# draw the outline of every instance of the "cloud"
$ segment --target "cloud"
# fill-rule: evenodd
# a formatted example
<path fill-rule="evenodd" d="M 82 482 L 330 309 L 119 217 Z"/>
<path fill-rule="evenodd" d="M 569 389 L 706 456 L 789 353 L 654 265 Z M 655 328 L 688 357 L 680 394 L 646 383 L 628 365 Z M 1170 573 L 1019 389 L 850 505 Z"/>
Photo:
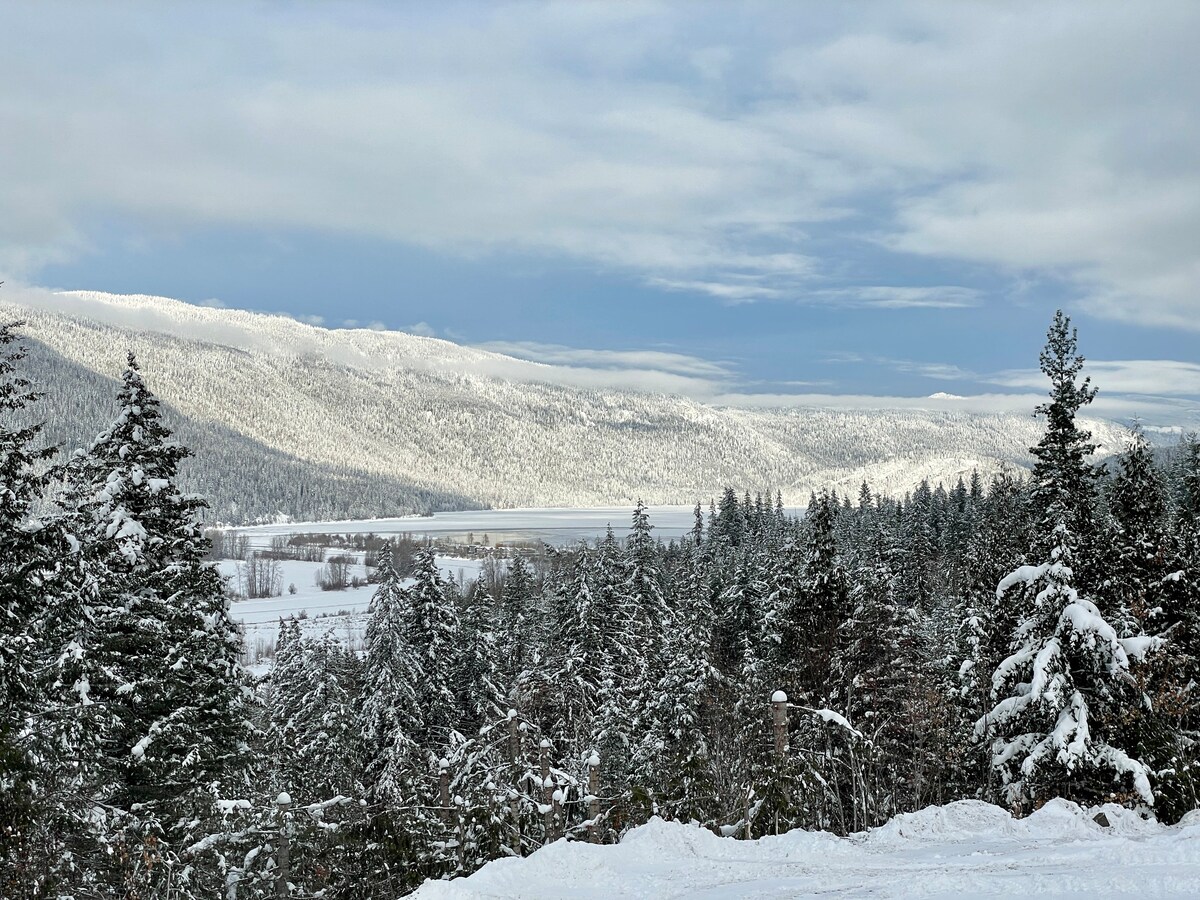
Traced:
<path fill-rule="evenodd" d="M 811 407 L 845 409 L 895 409 L 950 410 L 974 413 L 1030 415 L 1035 407 L 1045 401 L 1045 393 L 981 393 L 964 395 L 939 392 L 921 397 L 840 393 L 751 393 L 732 392 L 713 396 L 709 402 L 716 405 L 756 408 L 800 408 Z M 1086 416 L 1126 423 L 1138 420 L 1157 426 L 1177 426 L 1182 422 L 1188 427 L 1200 426 L 1200 402 L 1171 400 L 1137 395 L 1105 395 L 1101 394 L 1086 410 Z"/>
<path fill-rule="evenodd" d="M 978 376 L 969 370 L 949 363 L 920 361 L 854 352 L 835 352 L 827 355 L 823 361 L 827 363 L 838 364 L 872 365 L 881 366 L 901 373 L 912 374 L 938 380 L 978 380 Z"/>
<path fill-rule="evenodd" d="M 404 327 L 401 330 L 412 334 L 429 337 L 433 337 L 437 334 L 435 329 L 425 321 L 421 321 Z"/>
<path fill-rule="evenodd" d="M 771 299 L 781 297 L 784 293 L 783 289 L 755 284 L 726 283 L 713 281 L 677 280 L 662 278 L 651 278 L 648 283 L 666 290 L 705 294 L 731 303 L 746 302 L 761 299 Z"/>
<path fill-rule="evenodd" d="M 0 95 L 6 134 L 0 149 L 0 269 L 32 275 L 49 263 L 87 254 L 107 221 L 128 222 L 148 234 L 179 233 L 196 226 L 310 230 L 368 236 L 465 255 L 518 251 L 563 256 L 725 302 L 792 300 L 895 308 L 971 306 L 984 299 L 966 288 L 878 287 L 881 272 L 864 271 L 850 246 L 866 241 L 937 264 L 964 261 L 1027 277 L 1066 279 L 1079 302 L 1096 315 L 1144 324 L 1198 329 L 1200 173 L 1193 162 L 1200 139 L 1200 5 L 1188 1 L 1101 3 L 907 4 L 495 4 L 469 14 L 439 5 L 277 7 L 213 2 L 200 12 L 173 4 L 17 5 L 8 10 Z"/>
<path fill-rule="evenodd" d="M 1200 364 L 1173 360 L 1087 360 L 1082 373 L 1104 392 L 1166 396 L 1200 396 Z M 1022 369 L 1002 372 L 987 378 L 991 383 L 1012 387 L 1027 387 L 1044 388 L 1047 384 L 1046 376 L 1038 370 Z"/>
<path fill-rule="evenodd" d="M 549 364 L 609 368 L 651 369 L 678 374 L 720 379 L 732 377 L 734 373 L 729 363 L 712 361 L 685 354 L 652 350 L 628 350 L 622 351 L 574 348 L 558 345 L 533 342 L 487 342 L 476 346 L 490 351 Z"/>
<path fill-rule="evenodd" d="M 972 307 L 982 305 L 983 293 L 977 289 L 961 286 L 895 286 L 875 285 L 850 288 L 814 291 L 811 296 L 844 305 L 873 307 L 885 309 L 936 308 L 944 309 Z"/>

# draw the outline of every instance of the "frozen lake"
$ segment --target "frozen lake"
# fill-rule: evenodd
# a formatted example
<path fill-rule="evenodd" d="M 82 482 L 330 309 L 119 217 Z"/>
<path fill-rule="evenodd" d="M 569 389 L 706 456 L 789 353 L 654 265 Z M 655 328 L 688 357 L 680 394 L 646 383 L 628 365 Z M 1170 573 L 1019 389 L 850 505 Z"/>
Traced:
<path fill-rule="evenodd" d="M 238 532 L 248 535 L 255 546 L 269 546 L 271 537 L 305 533 L 373 533 L 383 535 L 408 533 L 415 536 L 448 537 L 464 540 L 471 534 L 477 542 L 486 534 L 492 545 L 516 540 L 539 541 L 558 546 L 578 541 L 602 538 L 610 524 L 619 540 L 626 537 L 630 529 L 633 511 L 631 507 L 574 508 L 539 508 L 461 511 L 437 513 L 430 517 L 409 517 L 309 523 L 292 523 L 236 528 Z M 679 538 L 693 528 L 694 508 L 686 506 L 657 506 L 648 508 L 650 522 L 654 527 L 653 535 L 665 541 Z M 798 515 L 802 508 L 788 508 L 789 514 Z"/>

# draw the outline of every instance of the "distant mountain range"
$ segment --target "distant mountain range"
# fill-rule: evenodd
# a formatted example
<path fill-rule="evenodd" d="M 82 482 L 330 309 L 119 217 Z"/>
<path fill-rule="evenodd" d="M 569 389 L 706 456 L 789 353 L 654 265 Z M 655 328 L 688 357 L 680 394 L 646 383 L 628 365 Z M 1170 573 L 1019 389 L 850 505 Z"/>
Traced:
<path fill-rule="evenodd" d="M 48 395 L 38 411 L 53 439 L 70 447 L 85 444 L 114 415 L 113 394 L 129 347 L 138 355 L 148 385 L 163 401 L 180 440 L 197 450 L 187 472 L 191 485 L 209 496 L 216 519 L 234 523 L 289 517 L 295 519 L 357 518 L 480 506 L 578 506 L 632 504 L 637 497 L 659 504 L 705 502 L 731 484 L 739 491 L 782 491 L 785 502 L 804 504 L 813 490 L 855 491 L 864 479 L 881 493 L 902 493 L 923 478 L 948 482 L 977 469 L 987 476 L 1005 466 L 1025 466 L 1042 427 L 1031 415 L 979 414 L 942 410 L 746 409 L 708 406 L 679 396 L 569 386 L 540 380 L 536 364 L 440 340 L 391 331 L 325 329 L 280 316 L 192 305 L 164 298 L 76 293 L 63 296 L 62 311 L 0 301 L 0 317 L 24 319 L 30 347 L 29 371 Z M 1106 449 L 1119 449 L 1127 432 L 1113 423 L 1091 422 L 1096 438 Z"/>

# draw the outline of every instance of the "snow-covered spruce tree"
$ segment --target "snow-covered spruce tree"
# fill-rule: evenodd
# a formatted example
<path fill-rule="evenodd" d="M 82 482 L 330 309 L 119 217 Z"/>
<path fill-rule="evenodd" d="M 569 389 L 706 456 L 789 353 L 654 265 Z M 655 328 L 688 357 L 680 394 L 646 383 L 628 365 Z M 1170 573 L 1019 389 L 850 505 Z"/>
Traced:
<path fill-rule="evenodd" d="M 297 755 L 302 768 L 300 779 L 290 793 L 301 802 L 325 802 L 339 796 L 357 797 L 362 795 L 361 768 L 355 722 L 360 686 L 359 662 L 330 631 L 317 639 L 304 642 L 302 682 L 304 688 L 298 703 Z"/>
<path fill-rule="evenodd" d="M 296 788 L 302 779 L 302 769 L 298 749 L 298 733 L 301 698 L 306 688 L 304 680 L 305 668 L 304 647 L 298 622 L 294 616 L 280 619 L 273 666 L 264 685 L 267 697 L 265 738 L 267 751 L 270 755 L 271 786 L 270 799 L 282 792 L 301 794 Z"/>
<path fill-rule="evenodd" d="M 712 757 L 709 747 L 709 730 L 720 674 L 712 663 L 712 611 L 702 562 L 696 549 L 689 547 L 683 588 L 679 593 L 673 621 L 665 639 L 662 670 L 650 700 L 635 768 L 652 793 L 658 815 L 684 822 L 695 820 L 708 827 L 718 823 L 720 815 Z"/>
<path fill-rule="evenodd" d="M 993 477 L 988 493 L 980 505 L 980 520 L 960 552 L 963 573 L 956 605 L 958 629 L 948 649 L 957 668 L 957 731 L 961 736 L 959 747 L 963 757 L 957 770 L 964 796 L 974 793 L 990 802 L 1000 802 L 1000 786 L 991 762 L 991 747 L 971 739 L 976 721 L 993 707 L 992 676 L 1000 662 L 1008 656 L 1011 639 L 1018 622 L 1019 606 L 1006 596 L 997 597 L 996 586 L 1003 577 L 1025 562 L 1030 543 L 1026 498 L 1022 486 L 1006 472 Z"/>
<path fill-rule="evenodd" d="M 1136 620 L 1128 626 L 1154 632 L 1156 618 L 1161 607 L 1159 588 L 1168 572 L 1168 548 L 1166 497 L 1161 479 L 1155 468 L 1151 449 L 1140 430 L 1135 432 L 1131 445 L 1121 457 L 1119 470 L 1112 482 L 1109 505 L 1115 528 L 1111 538 L 1109 593 L 1115 595 L 1121 609 L 1127 612 Z"/>
<path fill-rule="evenodd" d="M 455 663 L 460 651 L 460 624 L 456 607 L 440 574 L 433 552 L 424 548 L 414 556 L 413 583 L 407 590 L 408 600 L 406 638 L 420 676 L 417 697 L 420 719 L 419 742 L 440 759 L 442 748 L 448 744 L 450 731 L 458 726 L 456 686 L 453 682 Z"/>
<path fill-rule="evenodd" d="M 549 591 L 551 622 L 546 656 L 547 672 L 547 704 L 554 715 L 546 726 L 552 738 L 561 745 L 582 749 L 590 734 L 603 678 L 603 632 L 605 625 L 598 616 L 597 602 L 592 585 L 595 578 L 592 558 L 585 545 L 575 553 L 568 575 L 563 575 L 564 583 Z"/>
<path fill-rule="evenodd" d="M 41 426 L 26 423 L 27 407 L 41 397 L 17 370 L 25 351 L 15 344 L 20 323 L 0 323 L 0 895 L 16 897 L 38 890 L 49 860 L 41 851 L 50 838 L 46 791 L 35 786 L 37 768 L 51 762 L 30 747 L 30 716 L 46 713 L 46 698 L 38 689 L 39 673 L 50 654 L 45 616 L 50 605 L 44 582 L 52 557 L 45 526 L 33 518 L 33 506 L 44 493 L 45 477 L 40 469 L 54 451 L 36 446 Z"/>
<path fill-rule="evenodd" d="M 378 586 L 370 602 L 366 631 L 362 681 L 361 728 L 368 799 L 375 805 L 400 807 L 411 801 L 415 793 L 416 772 L 422 765 L 418 744 L 421 722 L 417 693 L 421 686 L 421 673 L 408 637 L 409 597 L 393 564 L 391 545 L 386 543 L 380 551 L 377 572 Z"/>
<path fill-rule="evenodd" d="M 804 698 L 823 702 L 828 692 L 828 679 L 840 624 L 850 612 L 847 575 L 841 563 L 835 537 L 835 531 L 838 508 L 834 498 L 823 494 L 812 503 L 805 521 L 808 539 L 808 553 L 801 586 L 801 603 L 806 618 L 807 646 L 799 651 L 802 656 L 799 687 Z"/>
<path fill-rule="evenodd" d="M 915 729 L 927 729 L 929 721 L 915 720 L 909 715 L 926 687 L 916 647 L 915 610 L 898 605 L 894 592 L 896 578 L 888 563 L 888 543 L 883 536 L 878 537 L 874 562 L 865 561 L 853 574 L 851 592 L 852 614 L 839 626 L 839 638 L 831 669 L 831 704 L 869 738 L 869 752 L 851 755 L 856 748 L 839 745 L 831 750 L 846 751 L 825 777 L 835 785 L 840 802 L 839 816 L 850 831 L 883 823 L 895 813 L 909 808 L 913 792 Z"/>
<path fill-rule="evenodd" d="M 1050 401 L 1037 409 L 1047 420 L 1045 436 L 1032 451 L 1036 459 L 1032 495 L 1039 528 L 1032 550 L 1040 565 L 1020 567 L 998 583 L 997 597 L 1020 605 L 1007 656 L 992 675 L 996 705 L 976 722 L 976 736 L 991 741 L 993 766 L 1001 773 L 1009 803 L 1025 810 L 1055 796 L 1085 802 L 1118 798 L 1154 804 L 1150 769 L 1133 755 L 1123 725 L 1126 710 L 1143 701 L 1130 674 L 1130 653 L 1146 648 L 1145 638 L 1122 639 L 1104 615 L 1118 622 L 1127 620 L 1123 609 L 1108 607 L 1105 612 L 1082 592 L 1073 566 L 1079 526 L 1090 525 L 1088 504 L 1094 476 L 1087 458 L 1094 449 L 1088 433 L 1077 426 L 1076 415 L 1095 395 L 1088 379 L 1077 380 L 1083 364 L 1068 318 L 1059 310 L 1051 326 L 1040 366 L 1051 382 Z"/>
<path fill-rule="evenodd" d="M 370 811 L 369 819 L 354 836 L 372 850 L 363 862 L 368 881 L 398 892 L 414 887 L 424 876 L 427 843 L 440 827 L 434 815 L 427 807 L 431 789 L 428 783 L 429 755 L 421 746 L 423 708 L 418 699 L 423 687 L 423 672 L 417 655 L 410 643 L 411 598 L 393 564 L 390 544 L 381 549 L 377 569 L 378 586 L 370 602 L 362 677 L 361 725 L 365 789 Z"/>
<path fill-rule="evenodd" d="M 458 727 L 465 734 L 474 734 L 486 723 L 494 720 L 504 709 L 504 693 L 502 688 L 497 643 L 492 614 L 492 600 L 481 578 L 471 584 L 460 606 L 461 640 L 459 651 L 454 661 L 453 687 L 456 693 Z"/>
<path fill-rule="evenodd" d="M 898 551 L 892 561 L 898 576 L 896 591 L 900 604 L 928 610 L 935 591 L 934 582 L 937 563 L 937 538 L 934 526 L 935 510 L 933 492 L 927 480 L 922 480 L 904 508 Z"/>
<path fill-rule="evenodd" d="M 533 574 L 519 554 L 511 560 L 499 599 L 498 610 L 497 641 L 505 690 L 512 691 L 532 661 L 535 648 L 534 622 L 536 617 L 535 602 L 536 586 Z"/>
<path fill-rule="evenodd" d="M 632 526 L 626 549 L 626 564 L 627 580 L 625 589 L 633 626 L 632 635 L 637 647 L 639 663 L 630 686 L 636 728 L 643 732 L 651 718 L 649 710 L 654 701 L 656 688 L 664 672 L 664 637 L 674 626 L 674 614 L 667 602 L 660 560 L 660 548 L 654 538 L 645 505 L 639 498 L 632 516 Z"/>
<path fill-rule="evenodd" d="M 765 644 L 757 649 L 767 666 L 774 689 L 783 689 L 790 697 L 801 698 L 807 683 L 807 652 L 812 634 L 812 614 L 803 589 L 807 550 L 800 541 L 794 539 L 786 542 L 780 551 L 769 562 L 769 588 L 762 605 Z M 739 629 L 738 637 L 754 630 L 746 620 Z M 749 619 L 750 607 L 743 606 L 738 612 L 740 618 Z M 737 599 L 744 600 L 745 591 L 743 587 Z M 750 555 L 747 561 L 753 564 L 757 560 Z"/>
<path fill-rule="evenodd" d="M 1161 529 L 1162 537 L 1156 540 L 1154 525 L 1129 528 L 1133 534 L 1149 533 L 1149 540 L 1123 539 L 1123 558 L 1132 559 L 1138 597 L 1143 590 L 1147 599 L 1134 607 L 1135 614 L 1144 611 L 1148 631 L 1164 640 L 1136 674 L 1151 702 L 1130 714 L 1139 734 L 1141 751 L 1156 767 L 1156 813 L 1162 821 L 1173 821 L 1200 805 L 1200 573 L 1200 445 L 1192 435 L 1183 442 L 1178 481 L 1179 494 L 1168 526 Z M 1124 503 L 1112 503 L 1114 516 L 1122 516 Z M 1153 521 L 1153 516 L 1139 515 L 1135 518 Z"/>
<path fill-rule="evenodd" d="M 70 529 L 80 545 L 85 568 L 95 574 L 97 594 L 87 611 L 94 643 L 80 647 L 91 700 L 104 712 L 96 721 L 99 756 L 93 798 L 117 811 L 114 823 L 124 827 L 114 859 L 122 877 L 174 878 L 178 859 L 216 817 L 215 800 L 227 791 L 240 792 L 249 725 L 245 677 L 238 661 L 241 641 L 231 618 L 223 580 L 209 556 L 199 517 L 207 506 L 201 498 L 179 492 L 177 467 L 191 452 L 169 440 L 171 434 L 162 424 L 158 401 L 147 388 L 131 353 L 118 396 L 119 416 L 85 451 L 78 451 L 66 469 L 64 500 Z M 220 873 L 206 872 L 200 861 L 190 861 L 180 871 L 176 888 L 204 896 Z"/>
<path fill-rule="evenodd" d="M 613 799 L 609 822 L 618 832 L 628 823 L 632 759 L 635 746 L 634 736 L 637 699 L 640 695 L 638 678 L 644 670 L 640 641 L 636 631 L 636 617 L 626 588 L 628 581 L 626 559 L 610 528 L 597 549 L 595 565 L 595 603 L 598 620 L 605 623 L 599 653 L 599 680 L 595 713 L 588 745 L 600 753 L 602 795 Z"/>

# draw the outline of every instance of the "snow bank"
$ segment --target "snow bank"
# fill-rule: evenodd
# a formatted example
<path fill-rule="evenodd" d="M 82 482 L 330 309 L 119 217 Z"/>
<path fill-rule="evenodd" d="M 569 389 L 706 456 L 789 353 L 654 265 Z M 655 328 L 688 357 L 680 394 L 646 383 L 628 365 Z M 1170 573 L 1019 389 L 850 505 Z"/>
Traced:
<path fill-rule="evenodd" d="M 965 800 L 942 806 L 928 808 L 917 812 L 898 815 L 884 825 L 862 835 L 856 835 L 850 840 L 860 840 L 865 844 L 882 847 L 890 847 L 913 842 L 959 841 L 982 837 L 991 838 L 1004 835 L 1015 835 L 1019 833 L 1019 821 L 999 807 L 979 801 Z"/>
<path fill-rule="evenodd" d="M 656 819 L 630 833 L 616 847 L 557 842 L 527 858 L 495 861 L 469 878 L 424 884 L 413 896 L 425 900 L 478 900 L 509 897 L 530 900 L 703 897 L 713 900 L 815 896 L 932 897 L 1028 896 L 1034 894 L 1064 897 L 1195 897 L 1200 895 L 1200 818 L 1189 816 L 1178 826 L 1166 827 L 1112 804 L 1087 810 L 1058 799 L 1020 821 L 998 807 L 976 801 L 962 801 L 897 817 L 880 828 L 841 839 L 826 833 L 798 831 L 750 842 L 718 837 L 702 829 Z"/>

